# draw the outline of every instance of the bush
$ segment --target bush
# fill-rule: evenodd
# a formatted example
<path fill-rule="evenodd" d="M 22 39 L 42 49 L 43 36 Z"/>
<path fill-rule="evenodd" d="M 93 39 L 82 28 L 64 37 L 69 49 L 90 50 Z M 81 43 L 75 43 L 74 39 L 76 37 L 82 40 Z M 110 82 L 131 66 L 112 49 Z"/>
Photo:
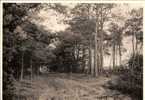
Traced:
<path fill-rule="evenodd" d="M 14 92 L 13 82 L 14 80 L 12 74 L 4 71 L 3 74 L 3 100 L 12 100 L 13 95 L 14 97 L 13 90 Z"/>
<path fill-rule="evenodd" d="M 128 68 L 126 69 L 124 69 L 123 73 L 121 73 L 117 79 L 113 79 L 110 83 L 109 81 L 109 87 L 112 89 L 116 89 L 124 93 L 126 93 L 130 95 L 131 97 L 136 98 L 138 99 L 136 100 L 142 100 L 143 98 L 143 55 L 137 54 L 135 55 L 134 55 L 129 59 L 128 64 Z"/>

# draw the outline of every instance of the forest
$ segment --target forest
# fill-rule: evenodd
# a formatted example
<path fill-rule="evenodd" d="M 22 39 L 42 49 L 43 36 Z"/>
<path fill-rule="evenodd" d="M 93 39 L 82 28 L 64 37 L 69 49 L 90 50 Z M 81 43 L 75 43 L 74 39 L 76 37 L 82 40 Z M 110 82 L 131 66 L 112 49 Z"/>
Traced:
<path fill-rule="evenodd" d="M 142 100 L 143 98 L 143 7 L 130 4 L 92 3 L 72 3 L 68 4 L 58 3 L 3 3 L 3 100 Z"/>

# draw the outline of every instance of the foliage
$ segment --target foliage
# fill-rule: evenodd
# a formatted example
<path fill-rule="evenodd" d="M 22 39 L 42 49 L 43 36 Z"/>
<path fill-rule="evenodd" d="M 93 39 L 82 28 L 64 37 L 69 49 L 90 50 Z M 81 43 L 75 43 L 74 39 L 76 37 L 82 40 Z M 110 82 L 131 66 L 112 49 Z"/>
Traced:
<path fill-rule="evenodd" d="M 24 19 L 24 18 L 29 10 L 30 9 L 32 9 L 38 6 L 38 4 L 28 4 L 30 5 L 24 4 L 20 4 L 8 3 L 4 3 L 3 6 L 4 7 L 3 14 L 3 52 L 4 50 L 3 55 L 3 85 L 3 96 L 5 100 L 10 100 L 12 99 L 13 91 L 12 93 L 13 87 L 13 82 L 16 77 L 15 76 L 20 72 L 15 72 L 15 71 L 20 69 L 21 68 L 17 67 L 19 65 L 19 61 L 16 60 L 19 59 L 19 52 L 18 48 L 20 47 L 19 43 L 21 38 L 14 32 L 14 31 L 19 24 L 23 23 Z"/>
<path fill-rule="evenodd" d="M 112 44 L 115 43 L 115 45 L 122 45 L 122 37 L 123 39 L 122 35 L 123 29 L 122 27 L 119 27 L 119 25 L 115 23 L 110 23 L 109 27 L 110 25 L 109 31 L 111 32 L 110 37 L 111 37 L 111 41 L 108 41 Z"/>
<path fill-rule="evenodd" d="M 143 55 L 137 54 L 134 56 L 132 56 L 128 62 L 127 70 L 125 67 L 123 70 L 120 74 L 118 78 L 114 80 L 112 80 L 112 82 L 110 82 L 110 86 L 109 86 L 110 88 L 119 90 L 132 96 L 132 98 L 136 98 L 138 100 L 142 100 L 143 96 L 142 92 L 143 94 Z M 116 82 L 114 83 L 113 81 L 114 81 Z"/>
<path fill-rule="evenodd" d="M 141 8 L 137 10 L 133 9 L 130 14 L 131 17 L 126 20 L 125 24 L 126 30 L 125 29 L 126 35 L 134 35 L 139 42 L 143 42 L 143 9 Z"/>

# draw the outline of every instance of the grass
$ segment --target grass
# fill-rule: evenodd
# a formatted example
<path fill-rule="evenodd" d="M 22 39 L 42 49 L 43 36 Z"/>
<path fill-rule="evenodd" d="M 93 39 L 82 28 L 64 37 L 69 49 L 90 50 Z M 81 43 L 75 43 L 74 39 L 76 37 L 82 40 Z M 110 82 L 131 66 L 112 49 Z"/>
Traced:
<path fill-rule="evenodd" d="M 112 95 L 118 92 L 115 92 L 117 91 L 107 89 L 102 86 L 107 83 L 111 78 L 106 77 L 102 76 L 96 78 L 90 77 L 92 76 L 87 76 L 83 74 L 70 74 L 58 73 L 54 73 L 52 74 L 42 75 L 33 79 L 32 81 L 26 80 L 21 81 L 23 82 L 16 81 L 15 84 L 16 91 L 15 92 L 16 95 L 20 95 L 23 97 L 31 98 L 31 100 L 97 100 L 98 97 L 108 95 Z M 129 99 L 121 99 L 124 100 L 131 100 Z M 128 98 L 127 95 L 126 98 Z M 122 93 L 121 95 L 123 95 Z M 113 98 L 111 99 L 113 100 Z M 109 100 L 111 100 L 110 98 Z"/>

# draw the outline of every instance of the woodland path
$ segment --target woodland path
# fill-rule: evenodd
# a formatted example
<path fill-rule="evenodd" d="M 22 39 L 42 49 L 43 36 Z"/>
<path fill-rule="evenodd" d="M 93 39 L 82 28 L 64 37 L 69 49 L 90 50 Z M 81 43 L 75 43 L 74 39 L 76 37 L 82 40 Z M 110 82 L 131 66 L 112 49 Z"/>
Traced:
<path fill-rule="evenodd" d="M 19 90 L 18 93 L 23 95 L 28 98 L 26 99 L 29 100 L 106 100 L 104 99 L 97 99 L 98 97 L 108 95 L 118 94 L 118 92 L 116 91 L 105 88 L 104 87 L 104 86 L 111 78 L 106 77 L 102 76 L 95 78 L 92 77 L 87 75 L 81 74 L 70 74 L 56 73 L 54 74 L 50 74 L 42 75 L 38 77 L 31 81 L 31 84 L 27 81 L 26 80 L 20 83 L 21 82 L 17 82 L 17 90 Z M 120 96 L 124 98 L 122 99 L 119 100 L 131 100 L 129 97 L 121 94 Z M 109 100 L 113 100 L 111 97 L 110 99 L 106 99 Z M 20 87 L 18 89 L 18 83 Z M 20 92 L 21 90 L 21 94 Z"/>

